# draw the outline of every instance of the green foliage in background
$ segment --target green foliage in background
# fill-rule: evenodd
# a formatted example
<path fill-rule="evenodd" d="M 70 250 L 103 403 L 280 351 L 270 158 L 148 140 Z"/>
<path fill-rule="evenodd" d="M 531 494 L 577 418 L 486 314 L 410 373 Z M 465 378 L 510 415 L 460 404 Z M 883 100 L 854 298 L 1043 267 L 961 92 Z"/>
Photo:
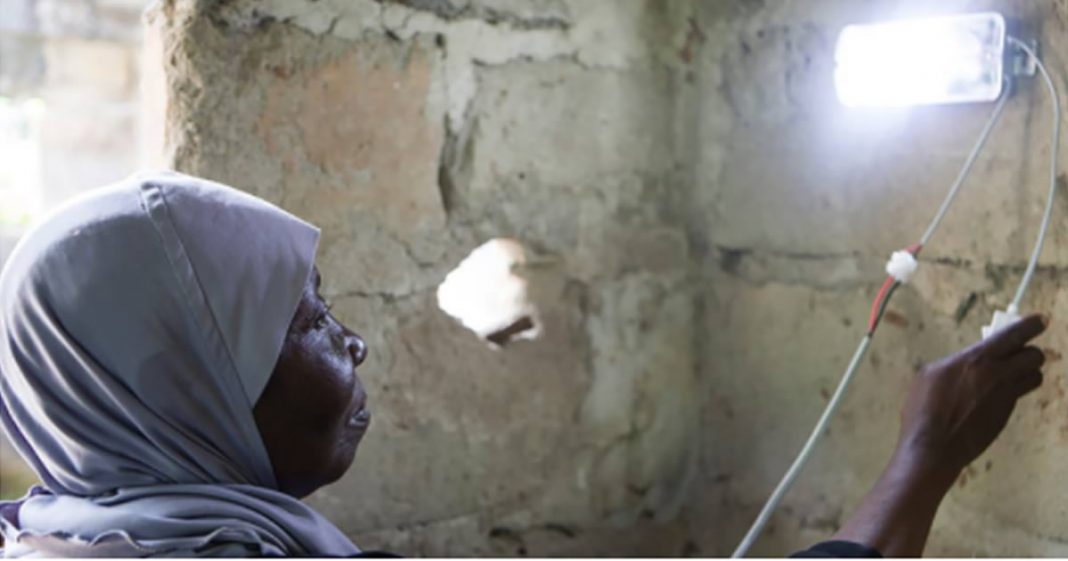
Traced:
<path fill-rule="evenodd" d="M 4 204 L 4 197 L 0 196 L 0 227 L 16 229 L 22 229 L 28 226 L 33 217 L 31 212 L 27 211 L 25 208 L 21 208 L 17 205 L 10 205 Z"/>

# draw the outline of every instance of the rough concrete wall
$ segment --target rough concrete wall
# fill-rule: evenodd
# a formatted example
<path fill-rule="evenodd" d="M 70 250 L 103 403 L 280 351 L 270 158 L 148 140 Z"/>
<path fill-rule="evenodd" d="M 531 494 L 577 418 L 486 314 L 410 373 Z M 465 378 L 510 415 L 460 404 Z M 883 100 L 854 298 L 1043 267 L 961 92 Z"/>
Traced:
<path fill-rule="evenodd" d="M 692 254 L 702 278 L 700 327 L 708 337 L 698 356 L 707 391 L 702 420 L 701 490 L 689 515 L 694 539 L 704 554 L 728 554 L 803 443 L 857 344 L 888 253 L 918 240 L 993 107 L 991 103 L 894 111 L 850 111 L 836 105 L 831 78 L 834 42 L 842 25 L 934 11 L 1000 10 L 1040 36 L 1044 57 L 1063 94 L 1068 92 L 1068 9 L 1063 1 L 878 1 L 814 0 L 799 2 L 701 2 L 697 22 L 707 41 L 698 55 L 699 114 L 692 134 L 700 139 L 689 227 Z M 894 444 L 899 405 L 917 366 L 973 342 L 993 311 L 1009 302 L 1031 249 L 1048 188 L 1050 105 L 1043 83 L 1025 80 L 1012 100 L 962 194 L 923 256 L 913 284 L 898 292 L 876 341 L 825 440 L 754 551 L 774 556 L 822 538 L 834 531 L 877 477 Z M 963 475 L 942 506 L 927 552 L 937 555 L 1067 555 L 1068 499 L 1061 474 L 1068 459 L 1068 405 L 1063 362 L 1053 362 L 1044 388 L 1022 401 L 1003 437 Z M 1043 341 L 1062 350 L 1068 337 L 1068 299 L 1061 287 L 1068 262 L 1068 198 L 1059 198 L 1050 237 L 1025 308 L 1051 312 L 1055 322 Z M 1068 164 L 1068 147 L 1061 145 L 1061 173 Z"/>
<path fill-rule="evenodd" d="M 691 170 L 675 135 L 680 96 L 679 49 L 691 49 L 684 24 L 693 7 L 685 3 L 528 0 L 507 1 L 166 1 L 155 16 L 168 82 L 168 148 L 178 169 L 234 185 L 269 199 L 323 227 L 319 261 L 335 311 L 367 339 L 372 350 L 364 371 L 377 418 L 353 468 L 342 480 L 310 500 L 363 547 L 389 548 L 411 555 L 681 554 L 686 548 L 685 528 L 677 516 L 695 479 L 698 402 L 689 247 L 681 215 Z M 476 246 L 498 235 L 517 238 L 536 254 L 531 272 L 545 326 L 544 338 L 495 352 L 437 309 L 433 291 L 451 268 Z"/>
<path fill-rule="evenodd" d="M 169 149 L 177 168 L 229 183 L 270 199 L 324 227 L 320 263 L 339 314 L 368 338 L 373 350 L 365 375 L 376 403 L 376 425 L 349 475 L 311 500 L 363 546 L 392 548 L 410 554 L 728 554 L 807 435 L 857 342 L 888 253 L 918 238 L 992 107 L 986 104 L 893 111 L 847 111 L 836 104 L 830 78 L 835 37 L 843 24 L 934 11 L 998 9 L 1041 35 L 1046 60 L 1067 93 L 1068 9 L 1063 1 L 806 1 L 618 2 L 584 0 L 228 1 L 172 0 L 158 14 L 167 73 Z M 901 291 L 828 437 L 755 551 L 775 556 L 830 535 L 876 478 L 895 439 L 898 407 L 916 367 L 973 341 L 994 308 L 1007 304 L 1031 246 L 1046 187 L 1049 111 L 1042 84 L 1023 84 L 911 285 Z M 1054 362 L 1045 388 L 1025 401 L 1003 438 L 959 480 L 937 519 L 929 553 L 954 555 L 1067 554 L 1067 501 L 1057 482 L 1068 436 L 1064 383 Z M 538 254 L 534 274 L 546 325 L 544 339 L 493 352 L 435 308 L 432 289 L 471 248 L 497 235 L 519 238 Z M 1027 307 L 1068 316 L 1058 279 L 1068 266 L 1068 206 L 1063 199 Z M 1045 341 L 1063 344 L 1068 324 L 1056 321 Z"/>

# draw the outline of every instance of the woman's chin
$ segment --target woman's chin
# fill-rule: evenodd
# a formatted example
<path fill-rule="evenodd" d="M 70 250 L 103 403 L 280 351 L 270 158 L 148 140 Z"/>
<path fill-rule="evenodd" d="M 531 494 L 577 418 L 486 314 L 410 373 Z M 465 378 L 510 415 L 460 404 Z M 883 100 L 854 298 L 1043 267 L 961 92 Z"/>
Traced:
<path fill-rule="evenodd" d="M 324 484 L 331 484 L 341 479 L 350 468 L 354 462 L 359 442 L 362 438 L 362 433 L 359 438 L 350 446 L 344 451 L 339 451 L 338 455 L 329 474 L 328 481 Z"/>

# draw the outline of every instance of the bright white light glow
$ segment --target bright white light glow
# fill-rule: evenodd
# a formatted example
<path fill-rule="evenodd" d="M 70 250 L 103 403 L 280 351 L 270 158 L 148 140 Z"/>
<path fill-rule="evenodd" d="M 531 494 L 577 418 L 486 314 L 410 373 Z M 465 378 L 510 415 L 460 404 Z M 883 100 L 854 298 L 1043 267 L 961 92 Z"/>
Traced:
<path fill-rule="evenodd" d="M 851 25 L 844 28 L 837 42 L 835 82 L 839 99 L 844 105 L 852 107 L 887 107 L 928 104 L 991 101 L 997 99 L 1002 90 L 1003 57 L 1005 38 L 1005 19 L 999 14 L 991 12 L 890 22 L 868 25 Z"/>
<path fill-rule="evenodd" d="M 525 250 L 519 242 L 513 239 L 495 238 L 475 249 L 458 267 L 447 275 L 437 292 L 438 305 L 445 312 L 495 346 L 501 346 L 517 339 L 533 339 L 539 337 L 541 331 L 537 310 L 528 297 L 528 281 L 516 272 L 526 263 Z"/>

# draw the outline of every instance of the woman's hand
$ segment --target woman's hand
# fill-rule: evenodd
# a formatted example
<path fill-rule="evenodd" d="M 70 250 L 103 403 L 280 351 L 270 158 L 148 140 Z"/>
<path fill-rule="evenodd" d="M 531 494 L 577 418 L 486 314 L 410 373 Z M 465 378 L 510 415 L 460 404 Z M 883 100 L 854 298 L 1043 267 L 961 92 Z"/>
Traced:
<path fill-rule="evenodd" d="M 1027 317 L 963 351 L 926 366 L 914 381 L 901 415 L 902 426 L 897 448 L 885 471 L 854 514 L 836 534 L 835 539 L 860 543 L 876 549 L 888 557 L 917 557 L 921 555 L 938 506 L 964 467 L 976 459 L 996 438 L 1005 426 L 1019 398 L 1038 387 L 1042 380 L 1043 353 L 1028 343 L 1046 329 L 1048 319 L 1035 315 Z"/>
<path fill-rule="evenodd" d="M 1041 368 L 1045 361 L 1044 352 L 1028 343 L 1044 331 L 1049 321 L 1042 316 L 1033 315 L 1023 319 L 967 349 L 926 366 L 914 381 L 901 415 L 901 432 L 896 455 L 948 475 L 951 482 L 995 440 L 1005 426 L 1019 398 L 1039 387 L 1042 381 Z"/>

